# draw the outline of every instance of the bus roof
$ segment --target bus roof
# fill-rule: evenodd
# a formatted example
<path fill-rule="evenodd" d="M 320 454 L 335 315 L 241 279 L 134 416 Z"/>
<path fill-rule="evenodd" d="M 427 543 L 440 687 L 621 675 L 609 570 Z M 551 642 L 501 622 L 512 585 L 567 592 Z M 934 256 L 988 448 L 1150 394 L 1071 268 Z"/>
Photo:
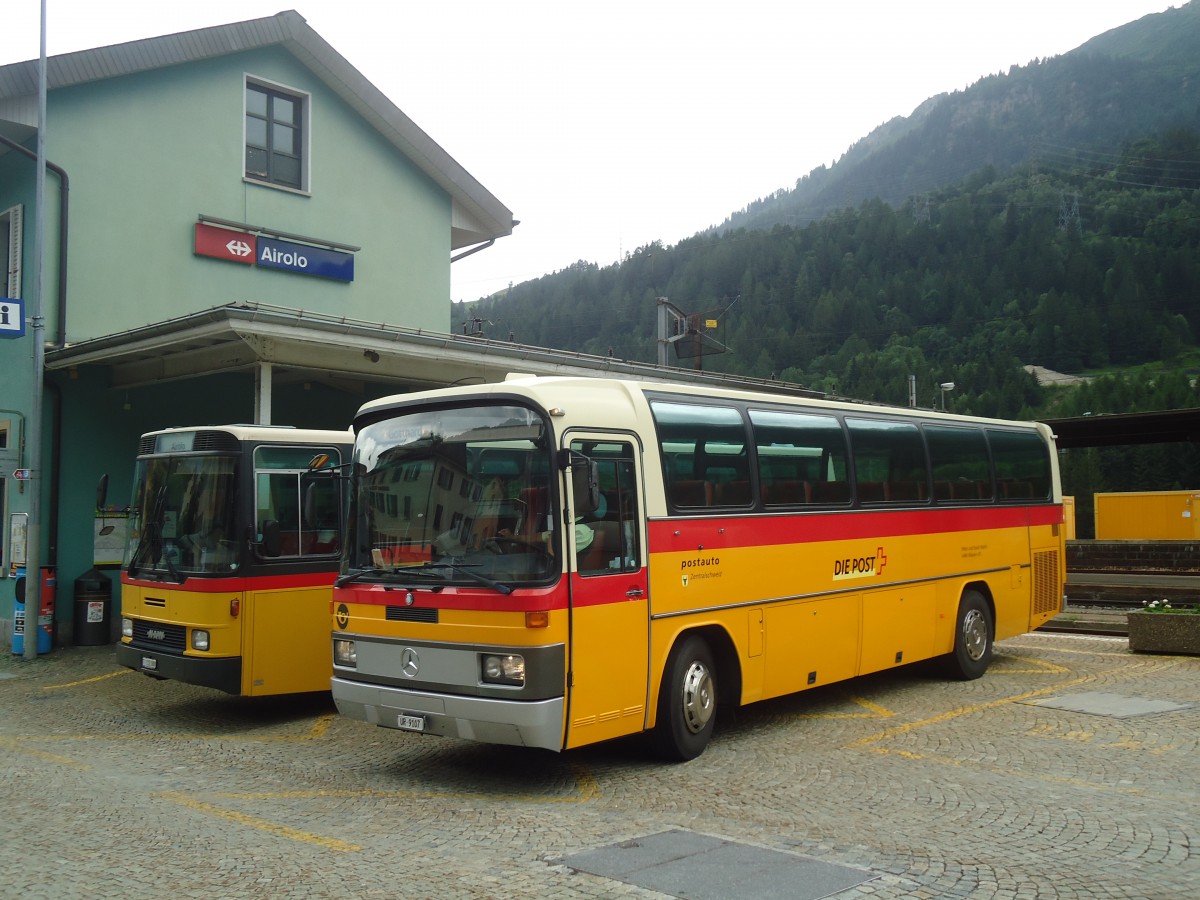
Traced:
<path fill-rule="evenodd" d="M 573 420 L 570 424 L 610 424 L 613 418 L 628 415 L 635 398 L 650 395 L 660 398 L 675 395 L 681 400 L 709 400 L 769 404 L 777 408 L 812 409 L 845 414 L 860 414 L 966 423 L 1026 427 L 1044 432 L 1048 439 L 1052 437 L 1051 430 L 1039 422 L 968 416 L 936 410 L 905 407 L 843 398 L 833 399 L 810 398 L 760 391 L 617 379 L 596 377 L 511 375 L 503 382 L 460 386 L 385 397 L 363 404 L 355 418 L 356 425 L 363 418 L 376 418 L 387 411 L 444 399 L 458 401 L 471 397 L 525 398 L 548 410 L 558 407 Z M 582 393 L 588 400 L 576 408 L 586 410 L 585 416 L 563 406 L 564 399 L 573 393 Z"/>
<path fill-rule="evenodd" d="M 141 436 L 143 440 L 160 435 L 166 435 L 205 431 L 217 431 L 226 433 L 238 440 L 253 441 L 276 441 L 305 444 L 348 444 L 353 442 L 353 433 L 349 430 L 336 430 L 306 429 L 283 425 L 241 424 L 226 424 L 224 425 L 208 425 L 178 426 L 147 432 Z"/>

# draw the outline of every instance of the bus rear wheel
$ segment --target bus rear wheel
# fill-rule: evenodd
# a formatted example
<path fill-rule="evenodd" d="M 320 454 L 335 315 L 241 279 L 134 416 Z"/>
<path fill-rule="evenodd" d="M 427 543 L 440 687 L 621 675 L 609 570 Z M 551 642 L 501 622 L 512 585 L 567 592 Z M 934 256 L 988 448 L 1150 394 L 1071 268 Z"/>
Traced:
<path fill-rule="evenodd" d="M 947 658 L 947 670 L 951 677 L 961 680 L 973 680 L 979 678 L 987 671 L 992 657 L 994 628 L 990 608 L 984 596 L 976 590 L 966 590 L 960 602 L 956 624 L 954 650 Z"/>
<path fill-rule="evenodd" d="M 676 645 L 669 658 L 659 695 L 656 724 L 652 737 L 654 748 L 662 758 L 674 761 L 686 761 L 698 757 L 706 748 L 714 729 L 717 698 L 717 684 L 712 652 L 705 639 L 692 634 Z"/>

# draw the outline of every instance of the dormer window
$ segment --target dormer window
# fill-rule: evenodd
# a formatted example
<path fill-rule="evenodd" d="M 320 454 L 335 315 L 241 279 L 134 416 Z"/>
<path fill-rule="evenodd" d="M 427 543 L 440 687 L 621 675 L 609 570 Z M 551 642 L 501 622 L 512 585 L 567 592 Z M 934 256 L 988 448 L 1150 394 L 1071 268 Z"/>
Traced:
<path fill-rule="evenodd" d="M 296 190 L 306 190 L 305 129 L 307 97 L 271 86 L 247 80 L 245 94 L 245 178 Z"/>

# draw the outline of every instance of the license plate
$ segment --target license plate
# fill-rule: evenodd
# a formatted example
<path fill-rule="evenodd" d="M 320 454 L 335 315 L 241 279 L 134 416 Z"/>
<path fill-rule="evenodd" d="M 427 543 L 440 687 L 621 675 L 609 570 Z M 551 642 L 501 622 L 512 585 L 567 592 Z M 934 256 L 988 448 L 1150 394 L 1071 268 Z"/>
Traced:
<path fill-rule="evenodd" d="M 416 731 L 420 732 L 425 730 L 425 719 L 423 716 L 407 714 L 399 714 L 397 720 L 397 727 L 402 730 Z"/>
<path fill-rule="evenodd" d="M 149 657 L 143 657 L 141 661 L 141 665 L 143 669 L 152 671 L 157 669 L 157 660 Z"/>

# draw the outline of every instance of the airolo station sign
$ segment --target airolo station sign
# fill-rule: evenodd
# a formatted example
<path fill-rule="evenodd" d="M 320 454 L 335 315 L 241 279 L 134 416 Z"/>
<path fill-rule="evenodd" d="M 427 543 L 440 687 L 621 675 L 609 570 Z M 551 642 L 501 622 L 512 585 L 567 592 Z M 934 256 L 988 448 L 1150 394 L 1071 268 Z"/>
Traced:
<path fill-rule="evenodd" d="M 354 254 L 345 251 L 294 242 L 272 237 L 210 225 L 202 222 L 195 225 L 195 241 L 194 250 L 196 254 L 230 262 L 282 270 L 345 282 L 354 280 Z"/>

